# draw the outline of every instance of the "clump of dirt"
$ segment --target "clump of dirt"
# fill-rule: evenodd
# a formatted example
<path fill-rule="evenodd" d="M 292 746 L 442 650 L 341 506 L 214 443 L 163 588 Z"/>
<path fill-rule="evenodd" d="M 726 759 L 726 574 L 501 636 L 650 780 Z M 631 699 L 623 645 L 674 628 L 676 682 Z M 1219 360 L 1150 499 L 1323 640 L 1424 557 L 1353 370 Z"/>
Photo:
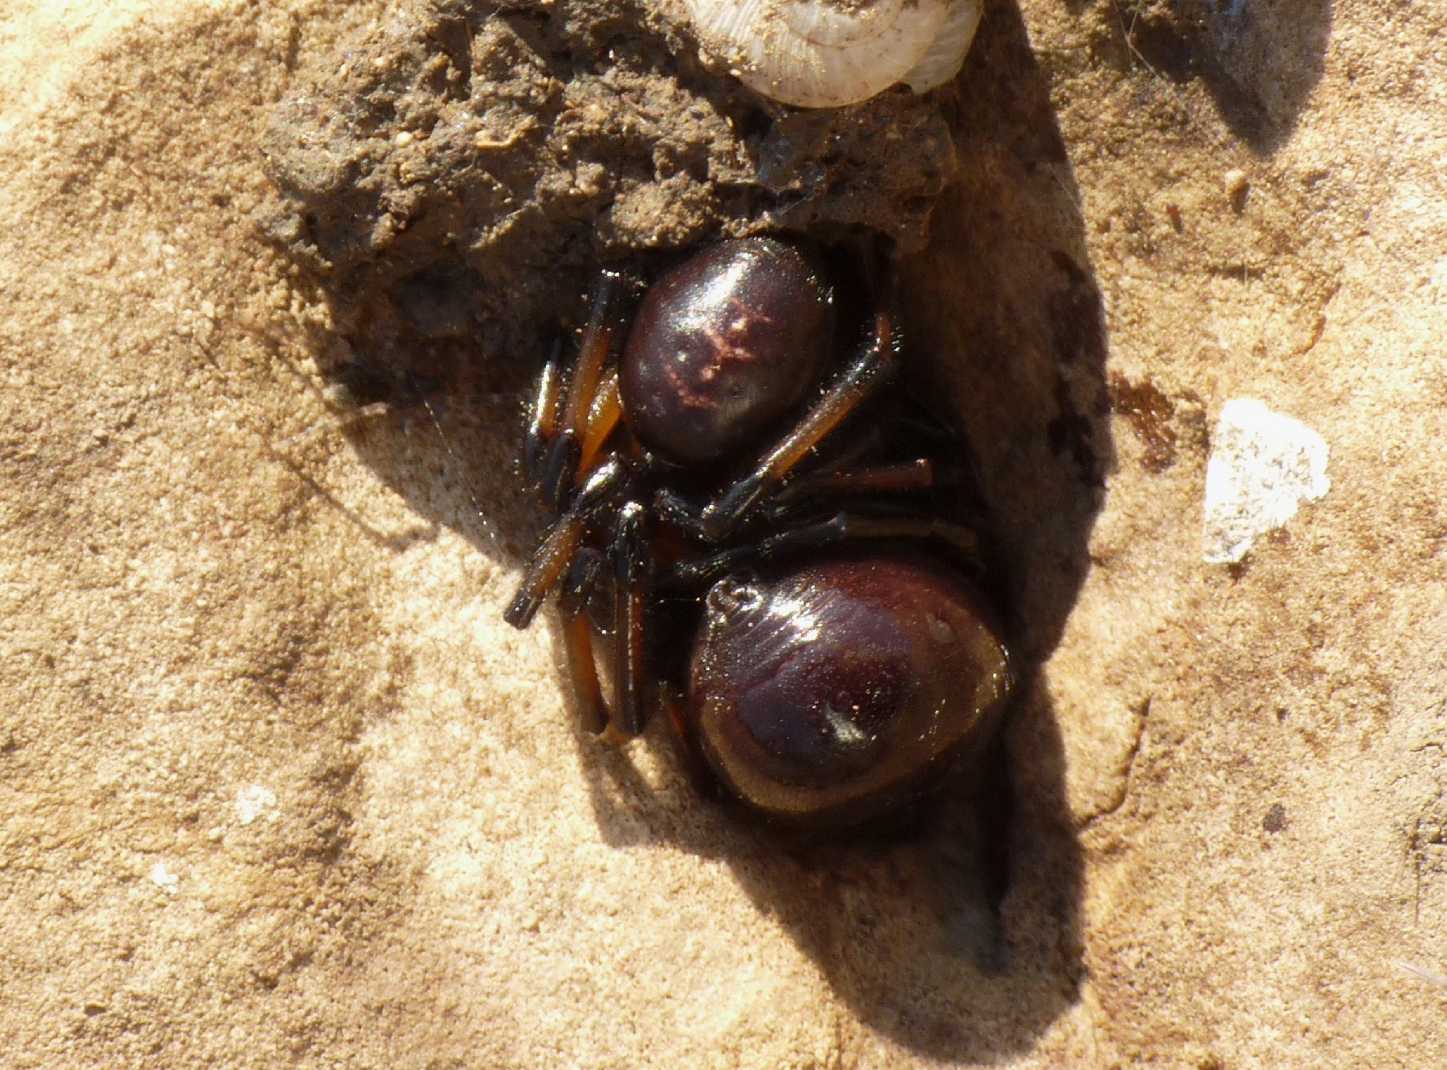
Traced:
<path fill-rule="evenodd" d="M 436 0 L 407 7 L 342 50 L 311 86 L 290 96 L 275 112 L 262 142 L 278 198 L 260 214 L 263 228 L 323 288 L 342 336 L 384 366 L 405 368 L 418 350 L 461 339 L 486 358 L 539 352 L 546 332 L 575 310 L 576 296 L 600 262 L 686 246 L 709 237 L 790 229 L 826 237 L 865 228 L 892 236 L 903 252 L 923 248 L 935 199 L 958 172 L 945 93 L 917 96 L 900 87 L 860 106 L 826 112 L 802 112 L 771 103 L 705 63 L 687 30 L 666 5 L 630 0 L 479 3 Z"/>

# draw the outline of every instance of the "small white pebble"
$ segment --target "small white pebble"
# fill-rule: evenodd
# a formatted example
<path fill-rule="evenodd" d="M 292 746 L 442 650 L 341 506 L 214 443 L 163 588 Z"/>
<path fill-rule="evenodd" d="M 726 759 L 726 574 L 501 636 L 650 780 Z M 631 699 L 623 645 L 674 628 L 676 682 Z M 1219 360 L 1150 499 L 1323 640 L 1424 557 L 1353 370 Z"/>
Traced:
<path fill-rule="evenodd" d="M 1300 501 L 1320 499 L 1331 487 L 1326 473 L 1329 451 L 1327 444 L 1316 431 L 1296 419 L 1274 411 L 1257 399 L 1241 398 L 1229 400 L 1221 411 L 1212 439 L 1206 475 L 1203 532 L 1203 560 L 1212 564 L 1239 562 L 1251 548 L 1257 536 L 1285 525 L 1297 512 Z"/>
<path fill-rule="evenodd" d="M 408 145 L 413 141 L 414 137 L 412 133 L 404 130 L 398 133 L 395 137 L 395 144 L 399 147 L 404 147 Z"/>
<path fill-rule="evenodd" d="M 179 877 L 170 870 L 165 862 L 157 862 L 149 871 L 149 879 L 169 895 L 176 893 L 179 883 Z"/>
<path fill-rule="evenodd" d="M 235 796 L 234 805 L 238 822 L 244 826 L 249 825 L 261 816 L 271 816 L 277 805 L 277 798 L 274 792 L 262 785 L 252 784 L 240 788 Z"/>

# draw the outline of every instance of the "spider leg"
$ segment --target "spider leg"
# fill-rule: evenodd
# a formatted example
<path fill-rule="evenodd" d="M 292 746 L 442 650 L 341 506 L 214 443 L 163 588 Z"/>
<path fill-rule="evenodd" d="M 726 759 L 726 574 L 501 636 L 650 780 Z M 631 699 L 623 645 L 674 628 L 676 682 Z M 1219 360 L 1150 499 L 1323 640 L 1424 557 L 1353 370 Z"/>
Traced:
<path fill-rule="evenodd" d="M 722 542 L 739 527 L 761 500 L 775 491 L 799 464 L 856 409 L 875 396 L 899 370 L 898 340 L 894 328 L 895 283 L 892 262 L 884 265 L 884 278 L 876 293 L 876 311 L 869 341 L 855 359 L 844 369 L 794 427 L 764 456 L 755 469 L 735 482 L 703 509 L 700 528 L 708 542 Z"/>
<path fill-rule="evenodd" d="M 583 727 L 597 736 L 612 727 L 619 737 L 630 738 L 639 734 L 645 725 L 648 682 L 646 663 L 646 613 L 651 591 L 651 550 L 647 538 L 646 509 L 637 501 L 627 502 L 619 509 L 609 547 L 613 576 L 613 678 L 615 693 L 611 713 L 603 695 L 598 670 L 596 645 L 587 607 L 602 572 L 605 556 L 587 546 L 577 550 L 562 582 L 559 601 L 563 644 L 574 698 Z"/>
<path fill-rule="evenodd" d="M 560 608 L 562 623 L 562 641 L 575 703 L 584 728 L 595 736 L 603 733 L 608 726 L 608 715 L 599 679 L 591 625 L 586 613 L 578 609 L 568 610 Z"/>
<path fill-rule="evenodd" d="M 929 514 L 914 512 L 888 514 L 842 511 L 827 519 L 805 522 L 754 543 L 730 548 L 699 558 L 678 563 L 659 579 L 658 587 L 662 593 L 675 596 L 694 591 L 745 565 L 770 563 L 783 557 L 804 551 L 824 549 L 845 543 L 868 540 L 926 540 L 936 542 L 949 549 L 955 559 L 972 572 L 980 571 L 980 540 L 974 529 Z"/>
<path fill-rule="evenodd" d="M 561 336 L 555 343 L 539 376 L 535 397 L 529 409 L 529 422 L 525 437 L 523 463 L 525 476 L 530 482 L 541 485 L 544 480 L 549 451 L 558 431 L 558 422 L 562 391 L 562 341 Z"/>
<path fill-rule="evenodd" d="M 610 551 L 616 587 L 614 607 L 614 672 L 615 694 L 613 722 L 623 735 L 631 737 L 641 733 L 645 722 L 647 681 L 646 652 L 646 619 L 651 590 L 652 551 L 648 540 L 646 508 L 638 501 L 630 501 L 620 509 Z"/>
<path fill-rule="evenodd" d="M 584 545 L 577 550 L 559 588 L 558 601 L 559 610 L 565 614 L 586 612 L 600 589 L 597 582 L 607 562 L 605 555 L 597 549 Z M 606 587 L 600 590 L 608 594 Z"/>
<path fill-rule="evenodd" d="M 908 461 L 853 465 L 845 463 L 795 476 L 786 482 L 767 500 L 760 513 L 775 525 L 783 523 L 800 512 L 839 496 L 869 496 L 880 497 L 927 493 L 957 485 L 959 474 L 954 468 L 925 456 Z M 665 487 L 656 492 L 653 504 L 657 516 L 697 541 L 709 541 L 704 529 L 703 510 L 684 495 Z"/>
<path fill-rule="evenodd" d="M 844 496 L 867 495 L 904 495 L 928 492 L 951 485 L 951 474 L 947 468 L 928 458 L 918 458 L 910 461 L 876 464 L 811 472 L 793 479 L 781 488 L 767 503 L 767 516 L 777 521 L 804 507 L 819 501 Z"/>
<path fill-rule="evenodd" d="M 580 456 L 574 483 L 580 486 L 594 468 L 609 437 L 623 417 L 617 365 L 609 368 L 603 378 L 589 410 L 588 418 L 580 446 Z"/>
<path fill-rule="evenodd" d="M 587 471 L 582 467 L 584 442 L 588 434 L 594 403 L 605 380 L 608 361 L 622 327 L 620 311 L 626 286 L 623 275 L 616 271 L 606 270 L 601 273 L 594 291 L 590 313 L 568 381 L 565 395 L 558 386 L 552 439 L 540 464 L 538 478 L 544 498 L 556 509 L 560 510 L 579 481 L 579 473 Z M 539 400 L 547 399 L 544 384 L 540 383 Z M 544 425 L 540 430 L 540 438 L 548 433 Z"/>
<path fill-rule="evenodd" d="M 972 528 L 930 514 L 914 513 L 887 515 L 842 511 L 831 518 L 785 531 L 761 541 L 758 553 L 760 559 L 767 562 L 783 555 L 806 549 L 821 549 L 842 543 L 863 540 L 905 539 L 934 541 L 949 549 L 962 564 L 972 568 L 978 565 L 980 557 L 980 538 Z"/>
<path fill-rule="evenodd" d="M 572 503 L 547 532 L 531 558 L 517 593 L 504 614 L 504 619 L 516 628 L 526 628 L 548 595 L 562 583 L 574 559 L 586 531 L 626 479 L 627 471 L 622 462 L 614 456 L 592 472 Z"/>
<path fill-rule="evenodd" d="M 653 503 L 655 513 L 658 517 L 696 541 L 706 541 L 702 526 L 702 508 L 685 496 L 667 487 L 661 487 L 655 492 Z"/>

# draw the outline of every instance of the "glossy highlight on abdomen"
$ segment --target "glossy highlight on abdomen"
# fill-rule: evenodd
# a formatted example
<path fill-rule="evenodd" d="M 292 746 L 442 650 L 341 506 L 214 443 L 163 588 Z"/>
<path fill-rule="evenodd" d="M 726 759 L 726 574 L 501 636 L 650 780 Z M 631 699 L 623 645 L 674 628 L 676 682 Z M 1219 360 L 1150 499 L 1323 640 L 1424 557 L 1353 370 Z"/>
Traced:
<path fill-rule="evenodd" d="M 702 753 L 724 786 L 742 802 L 778 822 L 815 827 L 841 827 L 864 822 L 929 789 L 955 756 L 989 726 L 1012 689 L 1008 654 L 979 596 L 959 573 L 925 554 L 844 553 L 773 575 L 725 578 L 711 588 L 691 664 L 689 711 Z"/>
<path fill-rule="evenodd" d="M 635 317 L 620 366 L 620 388 L 630 428 L 642 443 L 674 463 L 707 465 L 727 460 L 738 450 L 751 445 L 797 403 L 817 380 L 833 349 L 834 295 L 799 248 L 771 238 L 751 238 L 720 242 L 670 271 L 651 288 Z"/>

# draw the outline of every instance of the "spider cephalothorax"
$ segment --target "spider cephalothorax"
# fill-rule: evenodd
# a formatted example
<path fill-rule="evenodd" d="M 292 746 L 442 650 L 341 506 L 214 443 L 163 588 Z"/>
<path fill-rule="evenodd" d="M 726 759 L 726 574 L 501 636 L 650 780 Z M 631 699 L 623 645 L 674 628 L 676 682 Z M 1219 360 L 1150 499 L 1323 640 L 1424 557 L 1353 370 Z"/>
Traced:
<path fill-rule="evenodd" d="M 715 243 L 662 275 L 628 315 L 632 286 L 618 273 L 603 273 L 567 379 L 559 355 L 545 366 L 533 406 L 524 466 L 556 513 L 505 616 L 525 628 L 548 595 L 558 592 L 573 688 L 590 730 L 640 733 L 652 706 L 668 705 L 681 739 L 731 797 L 768 819 L 796 826 L 831 829 L 857 825 L 923 793 L 960 752 L 979 740 L 1008 698 L 1014 678 L 994 617 L 968 574 L 979 569 L 975 532 L 927 506 L 947 481 L 931 456 L 888 457 L 879 414 L 866 428 L 850 417 L 880 396 L 899 368 L 892 265 L 865 257 L 870 307 L 857 353 L 838 363 L 836 290 L 802 248 L 775 238 L 755 238 Z M 604 703 L 596 663 L 589 602 L 610 602 L 613 702 Z M 679 604 L 690 636 L 674 666 L 654 632 L 677 627 Z"/>

